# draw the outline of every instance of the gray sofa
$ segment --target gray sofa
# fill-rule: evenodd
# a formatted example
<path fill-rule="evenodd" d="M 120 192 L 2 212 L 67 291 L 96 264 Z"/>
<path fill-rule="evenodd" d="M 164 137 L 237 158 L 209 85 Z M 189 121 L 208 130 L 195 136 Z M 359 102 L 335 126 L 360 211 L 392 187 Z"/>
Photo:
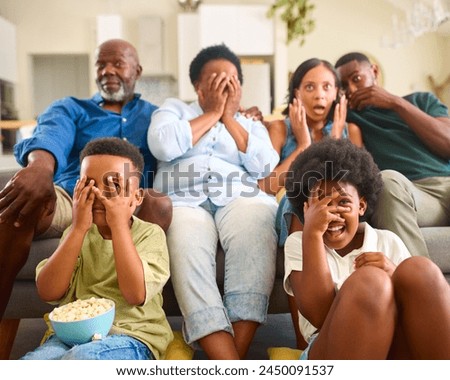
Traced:
<path fill-rule="evenodd" d="M 3 318 L 7 319 L 40 318 L 53 307 L 40 300 L 37 294 L 34 280 L 35 268 L 38 262 L 51 255 L 58 243 L 58 239 L 49 239 L 45 240 L 38 240 L 33 243 L 28 261 L 17 277 L 11 298 Z M 431 257 L 440 268 L 450 284 L 450 227 L 430 227 L 422 229 Z M 283 288 L 284 257 L 281 248 L 278 253 L 275 285 L 271 297 L 269 307 L 269 313 L 273 314 L 290 312 L 286 295 Z M 165 310 L 168 316 L 179 316 L 180 312 L 171 284 L 170 279 L 163 292 Z M 219 284 L 223 284 L 223 251 L 219 249 L 217 257 L 217 276 Z M 0 190 L 13 175 L 13 170 L 8 172 L 0 172 Z"/>

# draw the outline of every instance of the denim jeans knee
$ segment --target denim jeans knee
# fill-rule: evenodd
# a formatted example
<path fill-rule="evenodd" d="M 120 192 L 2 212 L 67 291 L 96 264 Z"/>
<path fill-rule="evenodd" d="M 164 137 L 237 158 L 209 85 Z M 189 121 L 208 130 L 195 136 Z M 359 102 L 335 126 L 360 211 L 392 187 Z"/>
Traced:
<path fill-rule="evenodd" d="M 254 198 L 239 198 L 224 207 L 216 213 L 216 218 L 220 239 L 225 252 L 225 265 L 224 296 L 226 308 L 231 321 L 247 320 L 262 323 L 266 321 L 269 298 L 272 291 L 276 270 L 277 236 L 275 228 L 275 218 L 277 207 L 275 200 L 258 197 Z"/>
<path fill-rule="evenodd" d="M 27 360 L 143 360 L 154 359 L 153 355 L 147 346 L 138 340 L 127 335 L 109 335 L 103 339 L 98 341 L 94 341 L 84 344 L 72 346 L 64 345 L 54 334 L 42 345 L 35 350 L 25 355 L 22 359 Z"/>
<path fill-rule="evenodd" d="M 277 237 L 275 229 L 276 200 L 269 198 L 239 198 L 222 207 L 212 210 L 203 208 L 175 207 L 172 222 L 168 232 L 168 242 L 171 261 L 171 276 L 178 302 L 184 318 L 183 330 L 187 342 L 191 343 L 202 337 L 218 331 L 227 331 L 232 333 L 231 323 L 241 320 L 255 321 L 262 323 L 266 320 L 268 302 L 275 276 Z M 224 282 L 225 298 L 223 301 L 216 282 L 216 251 L 219 238 L 225 252 L 225 275 Z"/>

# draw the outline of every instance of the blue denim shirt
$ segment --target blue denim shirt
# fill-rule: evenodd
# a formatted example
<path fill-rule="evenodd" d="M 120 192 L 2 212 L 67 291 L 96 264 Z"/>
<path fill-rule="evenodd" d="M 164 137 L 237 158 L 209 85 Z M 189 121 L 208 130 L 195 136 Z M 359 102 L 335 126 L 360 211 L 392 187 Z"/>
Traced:
<path fill-rule="evenodd" d="M 236 113 L 235 118 L 249 134 L 246 153 L 239 151 L 235 141 L 223 123 L 217 122 L 194 146 L 192 140 L 192 131 L 189 121 L 204 113 L 197 101 L 189 105 L 179 100 L 170 98 L 153 114 L 148 139 L 150 150 L 158 160 L 158 168 L 154 185 L 155 189 L 167 193 L 172 199 L 174 206 L 198 206 L 209 198 L 216 206 L 223 206 L 240 196 L 252 196 L 272 197 L 261 191 L 257 185 L 257 179 L 262 178 L 270 174 L 279 161 L 278 153 L 274 150 L 266 128 L 258 121 L 254 121 Z"/>
<path fill-rule="evenodd" d="M 106 110 L 101 107 L 103 100 L 100 95 L 96 94 L 90 99 L 77 99 L 73 97 L 68 97 L 55 101 L 39 116 L 37 126 L 32 136 L 18 143 L 14 148 L 14 153 L 17 160 L 24 167 L 27 163 L 27 155 L 34 150 L 45 150 L 53 154 L 56 164 L 54 182 L 63 188 L 72 196 L 75 184 L 79 176 L 80 167 L 79 154 L 86 144 L 93 139 L 101 137 L 117 137 L 125 139 L 137 146 L 143 155 L 145 162 L 145 174 L 142 178 L 141 187 L 152 187 L 154 175 L 156 168 L 156 160 L 150 152 L 147 142 L 147 132 L 152 114 L 158 107 L 140 98 L 140 94 L 136 94 L 133 100 L 124 106 L 121 114 Z"/>

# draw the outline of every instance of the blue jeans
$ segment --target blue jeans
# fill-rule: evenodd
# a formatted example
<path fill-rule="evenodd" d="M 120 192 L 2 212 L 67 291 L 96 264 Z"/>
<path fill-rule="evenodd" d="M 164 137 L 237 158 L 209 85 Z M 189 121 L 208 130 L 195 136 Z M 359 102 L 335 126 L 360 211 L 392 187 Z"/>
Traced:
<path fill-rule="evenodd" d="M 94 341 L 85 344 L 77 345 L 72 347 L 65 344 L 58 339 L 56 335 L 52 335 L 46 342 L 36 349 L 26 354 L 20 359 L 27 360 L 140 360 L 155 359 L 147 346 L 138 340 L 126 335 L 109 335 L 102 340 Z"/>
<path fill-rule="evenodd" d="M 311 336 L 308 341 L 308 345 L 305 350 L 304 350 L 300 356 L 299 360 L 309 360 L 309 352 L 313 344 L 317 338 L 319 334 L 318 332 L 317 332 L 312 335 Z"/>
<path fill-rule="evenodd" d="M 183 332 L 186 342 L 190 344 L 214 332 L 225 331 L 233 334 L 232 323 L 239 321 L 251 321 L 262 323 L 266 321 L 269 297 L 271 293 L 275 276 L 277 244 L 277 235 L 275 231 L 275 216 L 278 205 L 274 199 L 261 197 L 247 198 L 242 197 L 234 200 L 224 207 L 217 207 L 208 201 L 200 207 L 174 207 L 172 222 L 167 234 L 171 268 L 171 278 L 177 300 L 184 318 Z M 223 300 L 216 281 L 216 253 L 219 240 L 225 253 L 224 295 Z"/>

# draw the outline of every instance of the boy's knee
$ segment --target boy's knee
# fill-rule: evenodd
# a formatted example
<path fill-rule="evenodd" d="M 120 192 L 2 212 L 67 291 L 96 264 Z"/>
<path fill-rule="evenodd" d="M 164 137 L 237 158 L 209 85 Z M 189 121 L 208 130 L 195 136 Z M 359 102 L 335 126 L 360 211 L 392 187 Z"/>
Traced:
<path fill-rule="evenodd" d="M 392 277 L 397 290 L 406 289 L 410 292 L 414 290 L 418 291 L 421 289 L 430 289 L 432 285 L 437 285 L 436 282 L 447 282 L 443 278 L 442 273 L 438 266 L 429 259 L 425 257 L 415 256 L 405 260 L 398 265 Z"/>
<path fill-rule="evenodd" d="M 378 310 L 380 310 L 380 306 L 390 304 L 394 296 L 392 282 L 390 277 L 384 270 L 371 266 L 367 266 L 358 269 L 347 279 L 341 289 L 342 290 L 347 289 L 352 298 L 351 302 L 357 304 L 361 307 L 374 313 Z"/>

